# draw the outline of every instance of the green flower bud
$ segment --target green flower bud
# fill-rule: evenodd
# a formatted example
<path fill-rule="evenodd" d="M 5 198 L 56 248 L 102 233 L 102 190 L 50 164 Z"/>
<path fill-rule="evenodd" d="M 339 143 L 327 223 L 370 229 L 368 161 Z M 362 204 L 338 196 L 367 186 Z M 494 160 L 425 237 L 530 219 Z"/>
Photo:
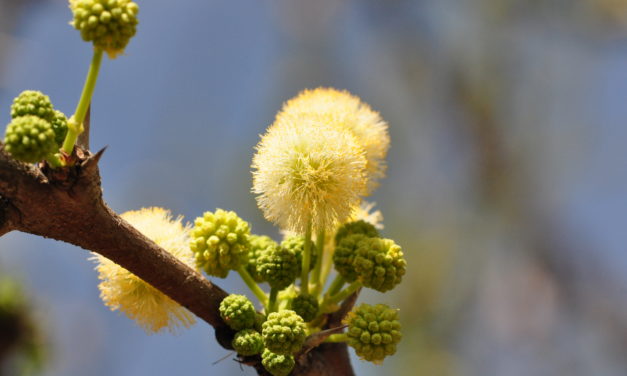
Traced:
<path fill-rule="evenodd" d="M 236 333 L 232 342 L 232 346 L 235 351 L 239 354 L 245 356 L 249 356 L 261 353 L 264 349 L 263 340 L 261 334 L 255 330 L 251 329 L 246 329 Z"/>
<path fill-rule="evenodd" d="M 264 368 L 274 376 L 287 376 L 291 372 L 295 365 L 295 361 L 292 355 L 280 355 L 273 352 L 267 349 L 265 349 L 262 354 L 262 364 Z"/>
<path fill-rule="evenodd" d="M 4 140 L 5 148 L 15 159 L 29 163 L 34 163 L 42 160 L 47 156 L 55 153 L 58 149 L 55 139 L 55 135 L 51 125 L 45 120 L 35 116 L 28 115 L 15 118 L 11 121 L 7 127 Z"/>
<path fill-rule="evenodd" d="M 354 261 L 358 245 L 361 241 L 369 239 L 367 235 L 361 234 L 353 234 L 345 237 L 338 243 L 337 243 L 333 258 L 335 268 L 338 272 L 346 281 L 351 282 L 355 281 L 359 275 L 355 272 Z"/>
<path fill-rule="evenodd" d="M 283 247 L 292 250 L 295 254 L 298 262 L 299 268 L 297 275 L 300 276 L 302 267 L 302 260 L 304 252 L 305 239 L 304 236 L 298 235 L 288 235 L 281 243 L 281 247 Z M 317 260 L 316 245 L 312 240 L 311 246 L 311 250 L 310 271 L 314 268 Z"/>
<path fill-rule="evenodd" d="M 68 119 L 61 111 L 55 110 L 54 113 L 54 117 L 50 123 L 52 127 L 55 134 L 55 140 L 59 148 L 62 146 L 64 140 L 67 133 L 68 127 Z"/>
<path fill-rule="evenodd" d="M 136 25 L 138 24 L 137 15 L 139 11 L 139 7 L 136 3 L 129 0 L 70 0 L 70 8 L 73 14 L 73 20 L 69 23 L 80 32 L 83 40 L 89 42 L 93 42 L 94 47 L 107 52 L 110 58 L 115 58 L 118 54 L 122 53 L 130 40 L 136 34 Z"/>
<path fill-rule="evenodd" d="M 263 280 L 268 282 L 271 287 L 280 290 L 285 288 L 295 281 L 300 269 L 297 259 L 293 251 L 279 246 L 270 246 L 260 254 L 257 260 L 257 273 Z"/>
<path fill-rule="evenodd" d="M 362 220 L 357 220 L 359 221 L 349 222 L 341 226 L 337 231 L 335 239 L 335 243 L 339 244 L 343 238 L 347 236 L 356 234 L 360 234 L 364 235 L 368 237 L 379 237 L 379 234 L 376 228 L 371 224 Z"/>
<path fill-rule="evenodd" d="M 249 224 L 237 216 L 236 212 L 217 209 L 215 213 L 205 212 L 203 216 L 196 218 L 195 225 L 192 230 L 190 247 L 195 255 L 196 264 L 208 274 L 223 278 L 227 276 L 230 271 L 248 263 L 248 255 L 250 231 Z"/>
<path fill-rule="evenodd" d="M 353 264 L 359 280 L 366 287 L 374 289 L 381 292 L 385 292 L 392 289 L 401 282 L 402 278 L 406 271 L 406 262 L 401 247 L 392 240 L 379 238 L 369 238 L 359 242 L 355 255 Z"/>
<path fill-rule="evenodd" d="M 292 310 L 282 310 L 282 311 L 270 313 L 262 326 L 262 334 L 265 346 L 269 350 L 277 354 L 288 355 L 294 353 L 300 349 L 306 337 L 305 326 L 303 319 Z"/>
<path fill-rule="evenodd" d="M 226 324 L 230 327 L 235 330 L 249 329 L 254 327 L 257 313 L 256 312 L 254 306 L 246 296 L 242 295 L 231 294 L 222 300 L 219 309 L 220 315 Z"/>
<path fill-rule="evenodd" d="M 22 92 L 19 96 L 14 99 L 11 108 L 11 117 L 14 119 L 18 117 L 29 115 L 36 116 L 50 122 L 52 122 L 55 117 L 54 109 L 49 97 L 41 92 L 39 91 L 27 90 Z"/>
<path fill-rule="evenodd" d="M 252 278 L 257 282 L 265 282 L 257 272 L 257 262 L 259 257 L 263 251 L 270 247 L 274 246 L 274 247 L 278 246 L 277 243 L 268 236 L 250 235 L 250 246 L 248 254 L 248 262 L 247 269 Z"/>
<path fill-rule="evenodd" d="M 348 338 L 348 345 L 354 348 L 358 356 L 363 359 L 377 364 L 381 363 L 386 356 L 393 355 L 396 351 L 396 346 L 401 340 L 401 329 L 400 322 L 398 318 L 398 311 L 383 304 L 373 305 L 363 304 L 348 315 L 344 322 L 348 327 L 347 334 Z"/>
<path fill-rule="evenodd" d="M 302 294 L 293 299 L 291 308 L 306 322 L 310 322 L 312 320 L 316 317 L 318 313 L 319 305 L 317 298 L 312 295 L 308 294 Z"/>

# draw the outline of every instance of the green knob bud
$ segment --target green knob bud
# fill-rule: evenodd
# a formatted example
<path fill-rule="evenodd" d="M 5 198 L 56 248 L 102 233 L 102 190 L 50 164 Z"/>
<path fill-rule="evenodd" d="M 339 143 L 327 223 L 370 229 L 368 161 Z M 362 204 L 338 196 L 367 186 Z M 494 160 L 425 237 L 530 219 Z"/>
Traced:
<path fill-rule="evenodd" d="M 294 282 L 300 270 L 300 265 L 293 251 L 279 246 L 270 246 L 261 253 L 257 260 L 257 273 L 263 280 L 268 282 L 271 287 L 280 290 L 288 286 Z"/>
<path fill-rule="evenodd" d="M 386 356 L 393 355 L 396 351 L 396 346 L 401 339 L 401 326 L 398 317 L 398 311 L 383 304 L 373 305 L 363 304 L 348 315 L 344 323 L 348 325 L 347 335 L 348 337 L 348 345 L 354 348 L 358 356 L 363 359 L 377 364 L 381 363 Z"/>
<path fill-rule="evenodd" d="M 236 333 L 232 342 L 233 349 L 239 354 L 244 356 L 248 356 L 255 355 L 261 353 L 264 349 L 263 340 L 261 334 L 255 330 L 251 329 L 246 329 Z"/>
<path fill-rule="evenodd" d="M 237 216 L 236 212 L 217 209 L 215 213 L 205 212 L 203 216 L 196 218 L 194 227 L 191 232 L 191 239 L 190 247 L 194 254 L 197 265 L 204 270 L 207 274 L 223 278 L 227 276 L 230 270 L 237 269 L 243 265 L 247 265 L 248 257 L 250 230 L 249 224 Z"/>
<path fill-rule="evenodd" d="M 249 329 L 254 327 L 257 313 L 256 312 L 254 306 L 246 296 L 242 295 L 231 294 L 222 300 L 219 309 L 220 315 L 226 324 L 230 327 L 235 330 Z"/>
<path fill-rule="evenodd" d="M 47 156 L 55 153 L 58 149 L 55 139 L 55 134 L 50 123 L 45 120 L 35 116 L 28 115 L 18 117 L 12 120 L 7 127 L 4 141 L 6 150 L 17 160 L 29 163 L 34 163 L 42 160 Z"/>
<path fill-rule="evenodd" d="M 54 109 L 49 97 L 41 92 L 40 91 L 26 90 L 13 100 L 11 107 L 11 117 L 14 119 L 18 117 L 30 115 L 36 116 L 49 122 L 52 122 L 55 117 Z"/>
<path fill-rule="evenodd" d="M 305 324 L 302 318 L 292 310 L 282 310 L 282 311 L 270 313 L 262 326 L 262 334 L 265 346 L 269 350 L 277 354 L 289 355 L 297 352 L 301 347 L 306 337 Z"/>
<path fill-rule="evenodd" d="M 360 234 L 364 235 L 368 237 L 379 237 L 379 234 L 376 228 L 371 224 L 362 220 L 357 220 L 359 221 L 349 222 L 341 226 L 337 231 L 335 239 L 335 243 L 339 244 L 343 238 L 347 236 L 356 234 Z"/>
<path fill-rule="evenodd" d="M 248 262 L 247 269 L 252 278 L 257 282 L 264 282 L 261 276 L 257 273 L 257 269 L 258 259 L 261 254 L 265 250 L 270 247 L 276 247 L 277 243 L 268 236 L 250 235 L 250 246 L 248 254 Z"/>
<path fill-rule="evenodd" d="M 358 276 L 354 266 L 354 261 L 358 246 L 360 242 L 368 239 L 368 236 L 361 234 L 353 234 L 345 237 L 338 243 L 337 243 L 333 258 L 335 268 L 338 272 L 346 281 L 351 282 L 355 281 Z"/>
<path fill-rule="evenodd" d="M 54 113 L 54 117 L 50 123 L 52 127 L 55 134 L 55 140 L 59 148 L 62 146 L 64 140 L 67 133 L 68 127 L 68 119 L 61 111 L 55 110 Z"/>
<path fill-rule="evenodd" d="M 131 38 L 135 35 L 138 22 L 137 15 L 139 11 L 139 7 L 136 3 L 129 0 L 70 0 L 70 8 L 73 14 L 73 20 L 69 23 L 80 32 L 83 40 L 89 42 L 93 42 L 94 47 L 102 50 L 108 53 L 109 57 L 114 58 L 119 54 L 123 52 Z"/>
<path fill-rule="evenodd" d="M 296 255 L 299 266 L 299 270 L 297 275 L 301 275 L 302 261 L 304 250 L 305 240 L 304 236 L 298 235 L 288 235 L 281 243 L 281 247 L 283 247 L 292 250 Z M 311 244 L 311 249 L 310 272 L 314 268 L 317 260 L 316 245 L 313 241 Z"/>
<path fill-rule="evenodd" d="M 266 370 L 274 376 L 287 376 L 291 372 L 295 365 L 295 361 L 293 356 L 289 355 L 282 355 L 274 353 L 266 348 L 262 354 L 262 364 Z"/>
<path fill-rule="evenodd" d="M 406 271 L 406 262 L 401 247 L 392 240 L 379 238 L 369 238 L 359 242 L 355 258 L 353 264 L 359 280 L 366 287 L 374 289 L 380 292 L 385 292 L 392 289 L 401 282 L 402 278 Z"/>
<path fill-rule="evenodd" d="M 293 299 L 291 308 L 306 322 L 310 322 L 316 317 L 318 313 L 319 305 L 317 298 L 312 295 L 308 294 L 302 294 Z"/>

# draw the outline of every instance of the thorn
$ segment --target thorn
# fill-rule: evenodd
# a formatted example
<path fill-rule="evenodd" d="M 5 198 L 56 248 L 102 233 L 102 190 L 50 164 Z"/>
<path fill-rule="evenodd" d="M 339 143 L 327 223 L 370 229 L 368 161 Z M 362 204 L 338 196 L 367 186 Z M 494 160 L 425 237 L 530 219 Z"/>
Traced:
<path fill-rule="evenodd" d="M 228 354 L 221 358 L 213 362 L 212 365 L 215 365 L 222 361 L 223 361 L 234 354 L 233 352 L 229 352 Z"/>

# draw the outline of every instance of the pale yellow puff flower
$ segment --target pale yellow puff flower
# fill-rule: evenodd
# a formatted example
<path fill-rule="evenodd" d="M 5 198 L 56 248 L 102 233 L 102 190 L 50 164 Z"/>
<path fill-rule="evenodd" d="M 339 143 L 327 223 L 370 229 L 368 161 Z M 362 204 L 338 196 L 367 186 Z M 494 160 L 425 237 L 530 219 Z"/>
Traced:
<path fill-rule="evenodd" d="M 167 327 L 172 333 L 178 327 L 188 327 L 195 323 L 195 317 L 182 306 L 135 275 L 101 255 L 96 255 L 92 258 L 98 263 L 96 267 L 101 281 L 99 285 L 101 300 L 112 310 L 119 310 L 135 321 L 149 333 L 158 332 Z M 192 253 L 189 247 L 189 226 L 182 225 L 182 217 L 172 218 L 170 211 L 156 207 L 152 207 L 124 213 L 120 216 L 143 234 L 167 251 L 192 268 L 196 269 Z"/>
<path fill-rule="evenodd" d="M 350 132 L 319 123 L 313 118 L 301 119 L 294 121 L 290 118 L 277 119 L 260 141 L 252 163 L 253 173 L 253 192 L 257 194 L 257 202 L 267 219 L 277 224 L 284 229 L 304 234 L 310 221 L 314 233 L 319 230 L 334 228 L 335 224 L 344 220 L 350 215 L 352 209 L 360 200 L 360 196 L 364 194 L 366 183 L 365 171 L 366 161 L 363 150 Z"/>
<path fill-rule="evenodd" d="M 377 229 L 381 230 L 384 229 L 383 220 L 383 216 L 380 210 L 371 211 L 375 208 L 376 203 L 372 202 L 362 201 L 359 205 L 354 207 L 350 217 L 347 222 L 357 221 L 362 220 L 373 225 Z"/>
<path fill-rule="evenodd" d="M 295 121 L 312 116 L 322 119 L 324 123 L 332 126 L 350 130 L 364 150 L 367 161 L 366 169 L 368 179 L 366 195 L 372 193 L 378 184 L 378 180 L 385 176 L 386 164 L 385 159 L 390 143 L 387 124 L 376 111 L 357 97 L 346 91 L 342 91 L 331 88 L 318 88 L 311 90 L 304 90 L 299 95 L 285 103 L 277 118 L 290 117 Z"/>

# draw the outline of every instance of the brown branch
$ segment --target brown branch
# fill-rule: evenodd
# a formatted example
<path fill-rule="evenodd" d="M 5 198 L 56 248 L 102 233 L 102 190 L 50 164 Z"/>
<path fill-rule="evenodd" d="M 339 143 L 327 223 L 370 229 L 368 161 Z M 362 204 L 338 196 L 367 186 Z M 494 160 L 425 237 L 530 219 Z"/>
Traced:
<path fill-rule="evenodd" d="M 225 326 L 219 315 L 218 308 L 220 302 L 227 295 L 224 291 L 181 262 L 140 233 L 111 210 L 103 201 L 97 164 L 101 154 L 92 155 L 87 152 L 78 152 L 79 165 L 56 170 L 42 169 L 15 161 L 1 148 L 0 153 L 0 194 L 4 199 L 0 234 L 16 230 L 66 242 L 103 255 L 132 272 L 164 293 L 216 328 Z"/>

